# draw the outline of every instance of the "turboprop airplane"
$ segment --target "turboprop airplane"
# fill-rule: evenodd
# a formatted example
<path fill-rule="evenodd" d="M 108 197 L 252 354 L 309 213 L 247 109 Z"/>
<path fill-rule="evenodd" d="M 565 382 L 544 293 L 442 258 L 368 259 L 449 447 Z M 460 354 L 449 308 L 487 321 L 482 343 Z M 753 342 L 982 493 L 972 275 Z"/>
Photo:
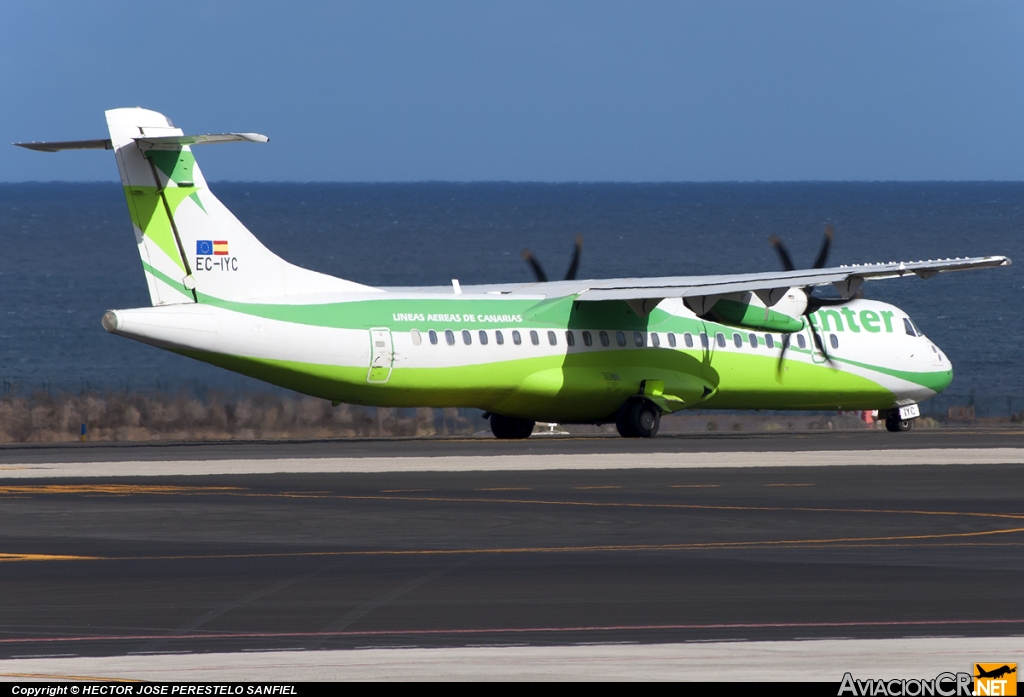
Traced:
<path fill-rule="evenodd" d="M 948 387 L 953 377 L 951 362 L 897 306 L 858 297 L 864 281 L 911 276 L 926 279 L 943 272 L 1009 265 L 1009 258 L 997 256 L 825 267 L 831 230 L 813 269 L 796 269 L 780 241 L 773 241 L 783 261 L 784 271 L 727 275 L 575 280 L 580 246 L 566 280 L 547 282 L 538 263 L 526 254 L 538 275 L 538 283 L 413 288 L 376 288 L 297 267 L 272 253 L 211 193 L 192 155 L 193 146 L 234 141 L 267 142 L 266 136 L 250 133 L 187 135 L 162 114 L 136 107 L 106 111 L 110 139 L 16 144 L 33 150 L 102 149 L 114 150 L 153 306 L 108 311 L 101 320 L 107 331 L 332 402 L 395 407 L 474 407 L 484 410 L 496 438 L 527 438 L 538 421 L 566 423 L 614 423 L 623 437 L 655 436 L 662 414 L 691 409 L 881 410 L 891 431 L 907 431 L 920 412 L 918 404 Z M 813 288 L 832 285 L 840 298 L 816 298 Z"/>

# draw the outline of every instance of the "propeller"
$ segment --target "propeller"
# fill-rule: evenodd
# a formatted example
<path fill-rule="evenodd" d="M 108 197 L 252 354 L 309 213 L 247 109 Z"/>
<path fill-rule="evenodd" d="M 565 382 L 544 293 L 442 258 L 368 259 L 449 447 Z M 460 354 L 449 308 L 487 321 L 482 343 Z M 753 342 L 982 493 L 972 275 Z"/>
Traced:
<path fill-rule="evenodd" d="M 563 280 L 575 280 L 578 272 L 583 242 L 582 234 L 577 234 L 575 240 L 575 246 L 570 265 L 565 275 Z M 529 249 L 524 249 L 521 255 L 524 261 L 529 264 L 538 282 L 548 282 L 548 278 L 540 263 Z"/>
<path fill-rule="evenodd" d="M 809 286 L 803 289 L 807 299 L 807 304 L 802 316 L 810 329 L 815 346 L 829 364 L 834 366 L 833 361 L 826 350 L 818 330 L 810 320 L 810 315 L 823 307 L 841 305 L 849 301 L 845 299 L 818 298 L 812 295 L 813 287 Z M 825 228 L 825 237 L 812 268 L 819 269 L 825 267 L 834 236 L 834 227 L 828 223 Z M 778 235 L 772 235 L 769 239 L 769 243 L 775 248 L 785 271 L 792 271 L 796 269 L 788 252 Z M 786 333 L 783 339 L 777 369 L 777 378 L 781 378 L 785 353 L 791 343 L 791 333 Z"/>

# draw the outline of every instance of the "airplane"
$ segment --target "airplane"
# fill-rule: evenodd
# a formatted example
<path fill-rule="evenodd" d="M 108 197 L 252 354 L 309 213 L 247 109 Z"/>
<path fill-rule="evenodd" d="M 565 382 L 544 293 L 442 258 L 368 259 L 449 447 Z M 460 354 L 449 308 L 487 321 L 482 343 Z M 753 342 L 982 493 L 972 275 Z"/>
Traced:
<path fill-rule="evenodd" d="M 923 401 L 946 389 L 953 377 L 951 361 L 897 306 L 860 297 L 863 282 L 900 277 L 930 278 L 939 273 L 1010 265 L 1009 257 L 994 256 L 825 267 L 831 230 L 812 269 L 796 269 L 780 240 L 772 240 L 783 262 L 783 271 L 721 275 L 576 280 L 580 244 L 565 280 L 548 281 L 537 261 L 524 251 L 539 281 L 488 285 L 388 288 L 369 286 L 292 265 L 265 247 L 211 192 L 192 154 L 194 146 L 230 142 L 267 142 L 268 137 L 253 133 L 187 135 L 163 115 L 140 107 L 105 111 L 110 139 L 14 144 L 38 151 L 107 149 L 115 155 L 151 300 L 152 307 L 109 310 L 101 319 L 106 331 L 331 402 L 388 407 L 473 407 L 481 409 L 498 439 L 529 438 L 537 422 L 614 424 L 623 437 L 653 437 L 663 415 L 687 409 L 878 410 L 890 432 L 909 431 Z M 820 298 L 812 292 L 822 286 L 834 286 L 840 298 Z"/>
<path fill-rule="evenodd" d="M 990 671 L 987 671 L 981 668 L 981 664 L 975 664 L 976 674 L 974 677 L 979 678 L 989 678 L 998 679 L 1003 677 L 1008 674 L 1016 672 L 1016 663 L 1013 668 L 1006 664 L 1003 665 Z"/>

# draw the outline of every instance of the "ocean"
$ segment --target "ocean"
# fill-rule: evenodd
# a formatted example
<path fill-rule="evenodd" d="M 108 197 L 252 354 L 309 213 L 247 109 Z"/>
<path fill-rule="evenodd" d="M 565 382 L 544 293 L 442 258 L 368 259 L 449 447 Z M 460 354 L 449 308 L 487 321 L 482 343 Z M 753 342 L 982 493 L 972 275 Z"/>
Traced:
<path fill-rule="evenodd" d="M 366 284 L 386 286 L 527 281 L 533 277 L 519 254 L 528 246 L 542 262 L 551 278 L 560 278 L 568 265 L 577 232 L 585 238 L 579 278 L 755 272 L 780 268 L 767 239 L 774 233 L 785 241 L 798 266 L 814 261 L 827 222 L 837 231 L 830 264 L 1005 254 L 1018 263 L 1008 268 L 866 283 L 866 296 L 900 305 L 954 363 L 954 384 L 929 407 L 974 403 L 979 414 L 998 416 L 1024 409 L 1024 322 L 1019 308 L 1024 292 L 1024 183 L 566 183 L 266 183 L 218 182 L 210 188 L 270 249 L 299 265 Z M 148 296 L 123 195 L 119 183 L 0 183 L 0 377 L 5 392 L 109 390 L 258 392 L 272 389 L 260 382 L 108 334 L 99 324 L 105 310 L 149 305 Z"/>

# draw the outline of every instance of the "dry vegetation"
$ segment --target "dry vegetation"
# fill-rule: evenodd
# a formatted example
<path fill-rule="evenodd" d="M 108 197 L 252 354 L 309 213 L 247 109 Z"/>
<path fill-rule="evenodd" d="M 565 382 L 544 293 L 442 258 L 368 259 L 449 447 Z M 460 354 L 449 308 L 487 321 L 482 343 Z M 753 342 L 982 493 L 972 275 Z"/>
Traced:
<path fill-rule="evenodd" d="M 316 398 L 271 393 L 240 395 L 209 393 L 201 398 L 181 390 L 178 394 L 116 392 L 51 395 L 42 391 L 29 396 L 10 393 L 0 399 L 0 443 L 67 442 L 80 440 L 81 426 L 85 423 L 88 441 L 223 440 L 403 437 L 466 435 L 490 430 L 476 410 L 367 408 L 349 405 L 332 406 L 329 402 Z M 856 413 L 781 414 L 780 413 L 683 412 L 662 418 L 661 433 L 770 432 L 882 428 L 881 424 L 866 425 Z M 976 418 L 972 407 L 950 407 L 948 415 L 926 415 L 916 421 L 915 428 L 1022 428 L 1024 412 L 1001 418 Z M 565 434 L 615 434 L 614 424 L 598 425 L 538 426 L 536 433 Z"/>
<path fill-rule="evenodd" d="M 0 399 L 0 443 L 79 441 L 82 423 L 86 424 L 88 441 L 202 440 L 421 436 L 471 433 L 486 427 L 486 423 L 469 412 L 452 409 L 374 409 L 348 405 L 333 406 L 326 401 L 309 397 L 266 394 L 229 396 L 211 393 L 201 399 L 182 392 L 175 395 L 118 392 L 50 395 L 42 391 L 29 397 L 12 395 Z"/>

